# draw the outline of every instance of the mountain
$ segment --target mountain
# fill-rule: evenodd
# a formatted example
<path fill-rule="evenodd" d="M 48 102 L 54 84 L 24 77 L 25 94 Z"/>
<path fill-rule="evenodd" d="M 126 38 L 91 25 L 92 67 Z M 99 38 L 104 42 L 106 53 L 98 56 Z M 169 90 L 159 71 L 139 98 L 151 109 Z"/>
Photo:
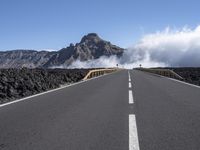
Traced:
<path fill-rule="evenodd" d="M 71 64 L 72 62 L 76 60 L 85 61 L 93 59 L 97 59 L 102 56 L 108 56 L 115 55 L 119 57 L 122 56 L 124 49 L 117 46 L 113 45 L 109 42 L 102 39 L 95 33 L 90 33 L 82 38 L 80 42 L 74 45 L 75 44 L 70 44 L 70 46 L 55 52 L 42 51 L 26 50 L 20 50 L 6 51 L 0 52 L 0 68 L 19 68 L 23 67 L 32 68 L 48 68 L 56 66 L 64 65 L 67 66 Z"/>
<path fill-rule="evenodd" d="M 32 68 L 41 67 L 48 62 L 51 57 L 52 57 L 57 53 L 55 52 L 40 51 L 28 50 L 14 50 L 12 51 L 6 51 L 0 52 L 0 68 L 19 68 L 23 67 Z"/>

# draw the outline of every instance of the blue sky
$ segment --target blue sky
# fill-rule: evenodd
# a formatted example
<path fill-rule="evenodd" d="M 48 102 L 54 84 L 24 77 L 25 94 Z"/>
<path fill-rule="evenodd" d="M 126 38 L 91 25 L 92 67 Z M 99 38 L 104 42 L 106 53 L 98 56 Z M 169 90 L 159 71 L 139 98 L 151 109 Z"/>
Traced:
<path fill-rule="evenodd" d="M 190 27 L 195 27 L 200 24 L 200 10 L 199 8 L 200 4 L 199 0 L 140 0 L 0 0 L 0 50 L 25 49 L 53 49 L 57 50 L 61 48 L 69 45 L 69 43 L 74 43 L 79 42 L 82 36 L 91 32 L 96 32 L 103 38 L 112 42 L 113 43 L 122 47 L 127 47 L 134 44 L 138 40 L 145 34 L 157 31 L 162 30 L 168 26 L 175 28 L 180 28 L 186 25 Z"/>

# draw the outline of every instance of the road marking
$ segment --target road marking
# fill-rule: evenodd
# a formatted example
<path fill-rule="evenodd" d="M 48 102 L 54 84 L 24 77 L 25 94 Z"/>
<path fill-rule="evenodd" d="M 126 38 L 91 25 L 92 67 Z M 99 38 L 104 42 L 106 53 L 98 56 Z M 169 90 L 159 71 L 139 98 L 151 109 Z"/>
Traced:
<path fill-rule="evenodd" d="M 200 86 L 189 83 L 182 81 L 180 81 L 180 80 L 168 77 L 159 75 L 157 74 L 150 73 L 148 72 L 148 74 L 150 74 L 158 76 L 164 78 L 166 78 L 173 81 L 181 83 L 187 85 L 198 88 L 200 88 Z M 147 73 L 147 72 L 143 72 L 146 73 Z"/>
<path fill-rule="evenodd" d="M 129 90 L 129 104 L 133 104 L 134 103 L 132 90 Z"/>
<path fill-rule="evenodd" d="M 198 88 L 200 88 L 200 86 L 192 84 L 182 81 L 176 79 L 165 77 L 173 81 L 181 83 L 187 85 Z"/>
<path fill-rule="evenodd" d="M 64 85 L 61 86 L 61 87 L 54 89 L 43 92 L 33 95 L 26 97 L 16 100 L 2 104 L 0 104 L 0 108 L 8 105 L 16 103 L 27 100 L 28 99 L 36 97 L 42 95 L 52 92 L 60 90 L 66 88 L 76 85 L 86 82 L 92 80 L 103 77 L 104 76 L 110 75 L 114 73 L 109 73 L 110 74 L 105 74 L 100 76 L 85 80 L 80 81 L 75 83 Z M 113 72 L 115 73 L 117 72 Z"/>
<path fill-rule="evenodd" d="M 130 114 L 129 117 L 129 150 L 137 150 L 141 149 L 139 147 L 138 135 L 136 122 L 136 118 L 134 114 Z"/>
<path fill-rule="evenodd" d="M 139 147 L 138 135 L 136 122 L 136 118 L 134 114 L 129 114 L 129 150 L 137 150 L 141 149 Z M 133 94 L 132 90 L 130 89 L 129 92 L 129 104 L 133 104 L 134 103 Z M 130 75 L 130 72 L 128 71 L 129 84 L 129 88 L 133 88 L 132 87 Z"/>
<path fill-rule="evenodd" d="M 129 82 L 131 82 L 130 73 L 128 70 L 128 76 Z"/>
<path fill-rule="evenodd" d="M 132 88 L 131 82 L 129 82 L 129 88 Z"/>

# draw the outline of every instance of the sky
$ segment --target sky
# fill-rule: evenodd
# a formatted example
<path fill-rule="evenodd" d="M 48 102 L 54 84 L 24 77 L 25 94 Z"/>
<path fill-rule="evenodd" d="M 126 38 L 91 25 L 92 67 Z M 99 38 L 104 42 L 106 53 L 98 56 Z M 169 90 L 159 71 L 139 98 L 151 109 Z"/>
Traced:
<path fill-rule="evenodd" d="M 124 48 L 129 47 L 141 39 L 144 35 L 164 30 L 167 27 L 178 29 L 187 26 L 191 28 L 197 27 L 200 23 L 200 8 L 199 10 L 200 0 L 121 0 L 0 0 L 0 50 L 27 49 L 33 49 L 40 50 L 44 49 L 51 50 L 58 50 L 69 45 L 71 43 L 75 43 L 79 42 L 82 36 L 88 33 L 93 32 L 99 34 L 102 38 L 110 41 L 115 44 Z"/>

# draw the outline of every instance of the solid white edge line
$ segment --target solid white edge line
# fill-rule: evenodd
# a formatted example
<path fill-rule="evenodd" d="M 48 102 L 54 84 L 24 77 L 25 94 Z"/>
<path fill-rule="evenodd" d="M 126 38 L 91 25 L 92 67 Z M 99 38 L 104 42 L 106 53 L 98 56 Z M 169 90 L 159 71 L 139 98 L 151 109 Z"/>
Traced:
<path fill-rule="evenodd" d="M 4 106 L 5 106 L 16 103 L 27 100 L 28 99 L 36 97 L 42 95 L 52 92 L 56 91 L 69 87 L 80 84 L 85 82 L 99 78 L 104 76 L 114 74 L 112 73 L 108 73 L 110 74 L 105 74 L 100 76 L 85 80 L 84 80 L 74 83 L 66 85 L 61 85 L 61 87 L 54 89 L 43 92 L 37 94 L 22 98 L 17 100 L 13 100 L 13 101 L 2 104 L 0 104 L 0 108 Z M 116 73 L 115 71 L 114 73 Z"/>
<path fill-rule="evenodd" d="M 129 150 L 137 150 L 141 149 L 139 147 L 138 134 L 136 122 L 136 118 L 134 114 L 130 114 L 129 117 Z"/>
<path fill-rule="evenodd" d="M 150 74 L 159 76 L 160 77 L 166 78 L 173 81 L 181 83 L 187 85 L 197 88 L 200 88 L 200 86 L 192 84 L 182 81 L 172 78 L 166 77 L 167 76 L 162 76 L 160 75 L 147 72 L 141 71 L 141 72 Z"/>
<path fill-rule="evenodd" d="M 166 77 L 167 78 L 173 81 L 181 83 L 187 85 L 198 88 L 200 88 L 200 86 L 191 84 L 186 82 L 175 79 Z"/>
<path fill-rule="evenodd" d="M 129 90 L 129 104 L 133 104 L 134 103 L 132 90 Z"/>

